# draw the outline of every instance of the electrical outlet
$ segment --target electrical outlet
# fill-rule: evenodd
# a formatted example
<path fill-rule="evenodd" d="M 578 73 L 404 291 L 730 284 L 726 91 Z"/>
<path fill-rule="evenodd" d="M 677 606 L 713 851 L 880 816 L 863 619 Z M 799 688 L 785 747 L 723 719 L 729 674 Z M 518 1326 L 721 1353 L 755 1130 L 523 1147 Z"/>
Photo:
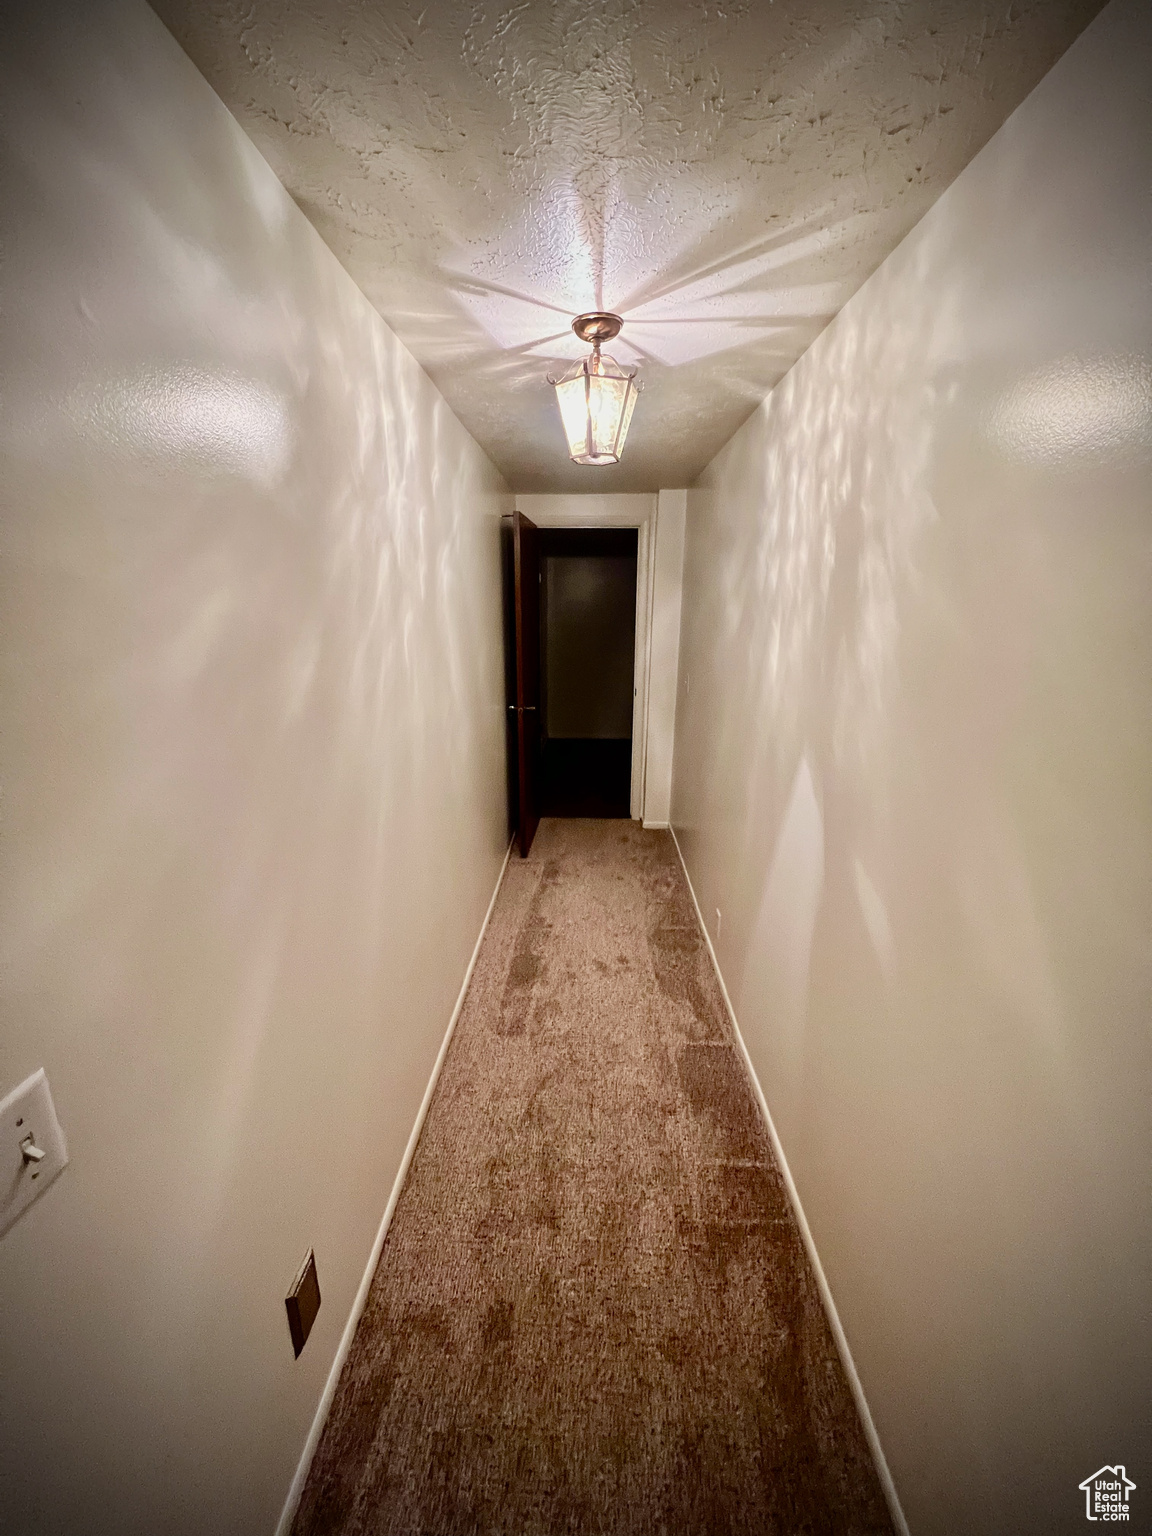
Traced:
<path fill-rule="evenodd" d="M 321 1305 L 321 1301 L 314 1252 L 310 1249 L 298 1272 L 285 1301 L 293 1347 L 296 1358 L 301 1354 Z"/>
<path fill-rule="evenodd" d="M 57 1118 L 45 1072 L 41 1068 L 0 1101 L 0 1237 L 4 1234 L 61 1173 L 69 1161 L 65 1139 Z"/>

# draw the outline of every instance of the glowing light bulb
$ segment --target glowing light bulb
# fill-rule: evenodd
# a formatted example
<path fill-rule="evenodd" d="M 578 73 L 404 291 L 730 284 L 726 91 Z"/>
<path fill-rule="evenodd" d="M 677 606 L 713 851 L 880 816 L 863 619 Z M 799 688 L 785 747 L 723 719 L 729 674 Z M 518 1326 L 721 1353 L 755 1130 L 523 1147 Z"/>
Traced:
<path fill-rule="evenodd" d="M 623 449 L 639 390 L 636 371 L 627 372 L 611 357 L 601 352 L 601 343 L 619 333 L 622 323 L 620 317 L 602 312 L 579 316 L 571 327 L 581 339 L 592 343 L 592 354 L 576 363 L 558 379 L 549 378 L 556 391 L 561 418 L 572 461 L 582 464 L 603 465 L 618 462 Z"/>

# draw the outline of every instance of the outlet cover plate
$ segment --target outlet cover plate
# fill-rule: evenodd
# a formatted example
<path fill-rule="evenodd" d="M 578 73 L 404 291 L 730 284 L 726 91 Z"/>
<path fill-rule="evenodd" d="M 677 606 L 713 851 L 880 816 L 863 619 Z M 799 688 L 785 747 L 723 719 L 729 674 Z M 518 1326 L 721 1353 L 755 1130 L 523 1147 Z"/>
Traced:
<path fill-rule="evenodd" d="M 285 1302 L 295 1357 L 299 1358 L 321 1305 L 321 1300 L 314 1252 L 310 1249 L 297 1274 Z"/>
<path fill-rule="evenodd" d="M 45 1072 L 40 1069 L 0 1101 L 0 1238 L 4 1235 L 26 1210 L 53 1182 L 68 1163 L 66 1142 L 56 1114 Z M 45 1155 L 40 1162 L 26 1162 L 21 1145 L 29 1136 Z"/>

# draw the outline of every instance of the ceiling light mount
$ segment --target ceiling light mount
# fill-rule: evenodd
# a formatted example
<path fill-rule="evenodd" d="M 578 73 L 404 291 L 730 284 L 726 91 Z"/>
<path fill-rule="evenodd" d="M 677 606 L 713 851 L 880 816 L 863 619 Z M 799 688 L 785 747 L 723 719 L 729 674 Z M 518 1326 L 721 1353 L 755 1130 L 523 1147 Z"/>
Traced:
<path fill-rule="evenodd" d="M 619 462 L 639 389 L 635 368 L 627 372 L 610 356 L 601 353 L 602 343 L 618 336 L 623 323 L 621 317 L 611 312 L 585 312 L 571 323 L 576 336 L 593 347 L 590 355 L 573 364 L 559 379 L 548 377 L 554 386 L 571 460 L 584 465 L 605 465 Z"/>
<path fill-rule="evenodd" d="M 615 338 L 620 332 L 623 322 L 620 316 L 610 312 L 587 312 L 575 318 L 572 323 L 572 329 L 581 341 L 596 347 Z"/>

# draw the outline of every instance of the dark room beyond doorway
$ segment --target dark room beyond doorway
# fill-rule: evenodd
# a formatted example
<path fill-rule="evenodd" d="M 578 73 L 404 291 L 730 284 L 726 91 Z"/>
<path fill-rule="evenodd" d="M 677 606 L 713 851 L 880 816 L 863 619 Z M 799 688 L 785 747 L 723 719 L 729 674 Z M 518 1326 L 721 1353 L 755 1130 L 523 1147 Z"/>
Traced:
<path fill-rule="evenodd" d="M 627 817 L 630 813 L 637 559 L 637 530 L 541 529 L 540 534 L 541 751 L 540 813 L 555 816 Z"/>

